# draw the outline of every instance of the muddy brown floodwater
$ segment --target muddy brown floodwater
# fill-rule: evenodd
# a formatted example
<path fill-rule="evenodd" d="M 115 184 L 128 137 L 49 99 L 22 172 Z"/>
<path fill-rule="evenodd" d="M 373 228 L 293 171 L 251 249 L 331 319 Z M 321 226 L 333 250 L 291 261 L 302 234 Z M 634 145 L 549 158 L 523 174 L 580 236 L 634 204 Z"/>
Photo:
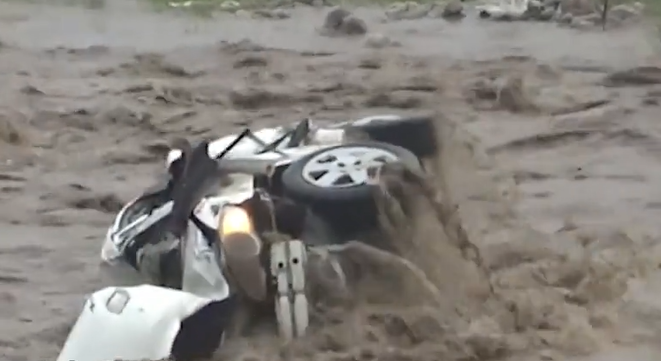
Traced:
<path fill-rule="evenodd" d="M 661 125 L 658 121 L 661 71 L 653 67 L 635 69 L 638 78 L 622 71 L 658 63 L 655 42 L 641 25 L 606 32 L 563 29 L 550 24 L 479 22 L 473 14 L 458 24 L 431 19 L 382 23 L 382 10 L 359 9 L 371 31 L 385 34 L 403 45 L 377 50 L 366 48 L 362 38 L 322 37 L 315 31 L 327 10 L 298 7 L 287 20 L 251 20 L 228 17 L 209 21 L 143 11 L 134 2 L 110 1 L 104 10 L 0 2 L 0 224 L 0 356 L 8 361 L 54 360 L 86 294 L 107 284 L 97 271 L 100 242 L 111 219 L 122 203 L 149 183 L 161 166 L 167 140 L 180 135 L 196 138 L 219 136 L 245 125 L 266 126 L 311 117 L 339 120 L 377 113 L 415 114 L 437 111 L 443 143 L 437 182 L 445 203 L 458 205 L 458 213 L 442 227 L 426 213 L 420 213 L 407 254 L 427 275 L 441 297 L 419 279 L 407 282 L 398 296 L 386 294 L 338 315 L 286 354 L 263 337 L 236 341 L 227 358 L 246 360 L 284 358 L 327 360 L 560 360 L 658 360 L 661 323 L 660 229 L 661 207 Z M 459 223 L 482 252 L 481 263 L 462 256 L 455 244 L 457 229 Z M 380 288 L 394 289 L 405 278 L 385 273 Z"/>

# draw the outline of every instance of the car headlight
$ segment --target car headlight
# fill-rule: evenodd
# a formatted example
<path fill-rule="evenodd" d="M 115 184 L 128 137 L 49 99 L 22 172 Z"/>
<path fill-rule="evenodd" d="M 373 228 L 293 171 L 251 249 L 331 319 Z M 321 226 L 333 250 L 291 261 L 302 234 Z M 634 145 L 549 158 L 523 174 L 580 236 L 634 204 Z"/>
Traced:
<path fill-rule="evenodd" d="M 218 224 L 218 233 L 227 266 L 239 288 L 251 299 L 260 301 L 266 299 L 266 275 L 260 261 L 260 255 L 262 248 L 262 243 L 255 231 L 250 214 L 245 209 L 234 206 L 229 206 L 222 209 Z"/>
<path fill-rule="evenodd" d="M 254 228 L 251 217 L 245 209 L 239 207 L 231 206 L 223 209 L 219 220 L 218 231 L 219 237 L 228 256 L 233 257 L 248 257 L 258 255 L 261 250 L 261 242 L 254 232 Z"/>
<path fill-rule="evenodd" d="M 220 220 L 219 230 L 221 238 L 232 234 L 239 233 L 249 234 L 253 232 L 253 228 L 252 221 L 247 211 L 240 207 L 235 207 L 233 206 L 225 208 Z"/>

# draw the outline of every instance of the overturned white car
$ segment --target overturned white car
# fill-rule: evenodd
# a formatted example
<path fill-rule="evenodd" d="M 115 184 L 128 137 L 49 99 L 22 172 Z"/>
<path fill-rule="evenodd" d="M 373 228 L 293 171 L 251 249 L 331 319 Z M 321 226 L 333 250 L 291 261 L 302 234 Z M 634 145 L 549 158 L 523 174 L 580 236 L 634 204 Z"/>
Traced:
<path fill-rule="evenodd" d="M 413 168 L 422 168 L 420 160 L 437 152 L 433 118 L 427 117 L 375 116 L 323 128 L 307 119 L 293 126 L 242 132 L 193 147 L 186 142 L 172 149 L 167 160 L 168 178 L 123 207 L 108 231 L 101 255 L 105 269 L 116 276 L 117 285 L 93 293 L 88 299 L 57 360 L 62 361 L 155 360 L 171 357 L 177 360 L 189 360 L 210 355 L 217 349 L 226 335 L 238 302 L 245 301 L 272 303 L 282 338 L 289 339 L 303 335 L 309 324 L 305 277 L 308 248 L 346 242 L 376 226 L 376 217 L 371 180 L 383 164 L 397 162 Z M 343 270 L 336 269 L 339 278 Z"/>

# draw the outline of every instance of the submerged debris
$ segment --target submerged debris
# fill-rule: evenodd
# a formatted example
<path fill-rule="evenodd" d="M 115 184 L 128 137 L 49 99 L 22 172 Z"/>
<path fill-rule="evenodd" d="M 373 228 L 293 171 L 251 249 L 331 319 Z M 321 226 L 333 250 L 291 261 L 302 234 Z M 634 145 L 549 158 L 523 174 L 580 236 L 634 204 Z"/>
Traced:
<path fill-rule="evenodd" d="M 326 15 L 324 23 L 320 31 L 321 35 L 332 36 L 359 36 L 367 33 L 367 26 L 364 20 L 354 16 L 347 10 L 338 6 Z"/>
<path fill-rule="evenodd" d="M 642 66 L 612 73 L 606 76 L 603 81 L 604 85 L 613 87 L 626 86 L 633 86 L 661 84 L 661 68 L 653 66 Z"/>

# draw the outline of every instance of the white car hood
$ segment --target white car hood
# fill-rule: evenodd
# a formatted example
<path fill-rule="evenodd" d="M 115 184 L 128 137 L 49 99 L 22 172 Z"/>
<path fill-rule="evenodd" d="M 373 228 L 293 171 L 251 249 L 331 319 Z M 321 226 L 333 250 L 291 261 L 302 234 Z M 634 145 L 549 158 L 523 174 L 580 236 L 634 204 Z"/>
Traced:
<path fill-rule="evenodd" d="M 119 359 L 124 360 L 139 360 L 144 359 L 157 360 L 169 357 L 174 340 L 180 329 L 181 321 L 198 311 L 213 300 L 195 296 L 190 293 L 148 285 L 124 288 L 110 287 L 98 291 L 91 295 L 86 302 L 83 310 L 73 327 L 56 361 L 106 361 Z"/>

